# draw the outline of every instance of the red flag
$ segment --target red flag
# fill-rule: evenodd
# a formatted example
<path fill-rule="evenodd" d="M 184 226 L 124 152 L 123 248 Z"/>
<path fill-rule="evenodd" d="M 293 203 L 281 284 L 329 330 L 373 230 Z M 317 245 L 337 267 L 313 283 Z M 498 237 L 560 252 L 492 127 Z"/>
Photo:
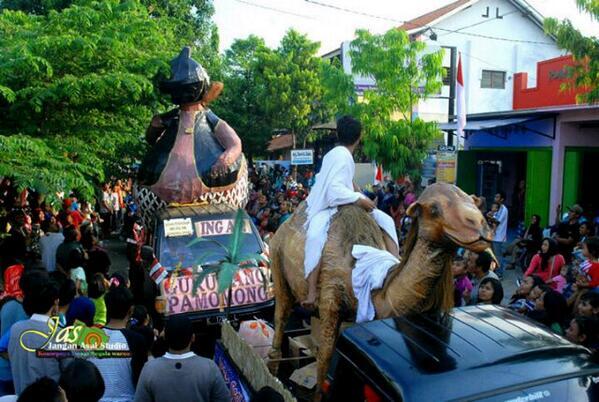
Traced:
<path fill-rule="evenodd" d="M 377 168 L 374 182 L 377 184 L 381 183 L 383 180 L 383 172 L 382 165 L 377 165 Z"/>
<path fill-rule="evenodd" d="M 457 115 L 456 113 L 457 121 L 457 134 L 456 149 L 459 149 L 460 145 L 461 138 L 463 137 L 463 131 L 466 125 L 466 113 L 465 92 L 463 76 L 462 69 L 461 56 L 460 52 L 458 62 L 456 86 L 456 103 Z"/>

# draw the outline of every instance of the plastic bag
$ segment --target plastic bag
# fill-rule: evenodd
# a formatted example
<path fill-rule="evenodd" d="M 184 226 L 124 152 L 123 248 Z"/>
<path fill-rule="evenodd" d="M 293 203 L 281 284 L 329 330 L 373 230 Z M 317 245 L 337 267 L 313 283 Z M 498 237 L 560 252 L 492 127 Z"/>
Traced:
<path fill-rule="evenodd" d="M 250 345 L 251 345 L 258 355 L 263 358 L 266 358 L 271 348 L 274 336 L 274 329 L 269 326 L 262 320 L 248 320 L 241 323 L 239 331 L 239 336 Z"/>

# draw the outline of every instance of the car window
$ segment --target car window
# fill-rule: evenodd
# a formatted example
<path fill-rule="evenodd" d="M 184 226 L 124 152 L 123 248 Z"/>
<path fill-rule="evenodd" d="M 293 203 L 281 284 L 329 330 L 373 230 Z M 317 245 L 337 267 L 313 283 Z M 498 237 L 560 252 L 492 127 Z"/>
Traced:
<path fill-rule="evenodd" d="M 488 402 L 521 402 L 525 401 L 546 402 L 561 401 L 584 402 L 599 401 L 599 377 L 584 376 L 582 377 L 574 378 L 545 384 L 533 387 L 530 387 L 515 391 L 477 400 Z"/>
<path fill-rule="evenodd" d="M 193 234 L 188 236 L 164 237 L 164 229 L 161 225 L 159 229 L 159 257 L 161 264 L 171 270 L 181 263 L 183 268 L 191 267 L 198 264 L 201 261 L 204 265 L 219 262 L 226 256 L 226 251 L 215 242 L 217 242 L 228 248 L 231 238 L 231 234 L 205 236 L 204 238 L 211 240 L 200 242 L 188 248 L 188 244 L 197 237 Z M 256 234 L 252 230 L 248 230 L 249 233 L 242 233 L 240 256 L 262 252 L 259 241 Z"/>

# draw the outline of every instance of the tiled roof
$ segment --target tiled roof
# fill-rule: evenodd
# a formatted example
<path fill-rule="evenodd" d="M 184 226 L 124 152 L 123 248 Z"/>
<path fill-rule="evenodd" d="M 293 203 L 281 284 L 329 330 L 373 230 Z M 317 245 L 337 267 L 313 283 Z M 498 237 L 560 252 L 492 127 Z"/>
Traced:
<path fill-rule="evenodd" d="M 471 2 L 471 0 L 458 0 L 452 3 L 411 20 L 406 22 L 398 28 L 402 30 L 409 31 L 420 28 L 424 27 L 458 8 L 466 4 Z"/>
<path fill-rule="evenodd" d="M 271 139 L 267 148 L 267 151 L 272 152 L 277 150 L 289 148 L 293 147 L 294 141 L 293 134 L 285 134 L 277 136 Z"/>

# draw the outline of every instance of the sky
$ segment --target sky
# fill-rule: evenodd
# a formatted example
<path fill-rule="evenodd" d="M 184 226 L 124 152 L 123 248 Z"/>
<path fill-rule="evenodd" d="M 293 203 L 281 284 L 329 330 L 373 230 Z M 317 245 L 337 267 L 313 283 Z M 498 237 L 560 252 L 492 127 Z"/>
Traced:
<path fill-rule="evenodd" d="M 319 55 L 335 49 L 344 41 L 352 39 L 356 29 L 365 28 L 374 33 L 381 33 L 408 20 L 453 2 L 455 0 L 213 0 L 215 9 L 214 20 L 219 30 L 221 52 L 226 50 L 236 38 L 243 39 L 252 33 L 263 38 L 268 46 L 273 48 L 277 46 L 287 30 L 293 28 L 307 35 L 310 39 L 321 43 Z M 528 0 L 528 3 L 545 17 L 569 18 L 575 26 L 587 35 L 599 36 L 599 21 L 593 21 L 588 15 L 579 13 L 574 0 Z M 324 6 L 322 4 L 347 9 L 349 12 Z"/>

